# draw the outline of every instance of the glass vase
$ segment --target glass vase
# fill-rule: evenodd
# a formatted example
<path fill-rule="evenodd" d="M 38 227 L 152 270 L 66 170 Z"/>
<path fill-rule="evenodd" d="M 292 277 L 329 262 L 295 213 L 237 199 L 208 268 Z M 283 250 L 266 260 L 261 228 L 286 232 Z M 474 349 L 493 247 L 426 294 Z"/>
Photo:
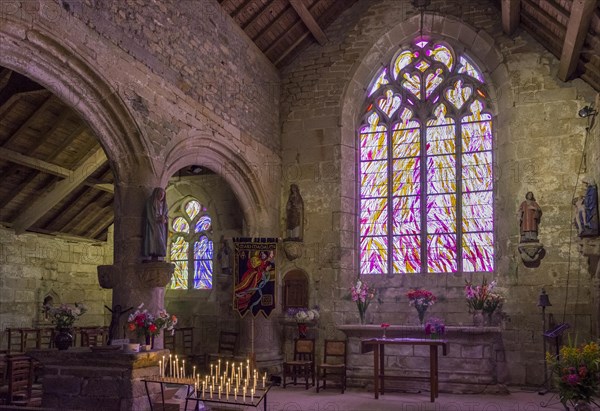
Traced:
<path fill-rule="evenodd" d="M 477 327 L 482 327 L 484 324 L 484 314 L 482 310 L 474 310 L 473 313 L 473 325 Z"/>
<path fill-rule="evenodd" d="M 419 322 L 420 325 L 424 325 L 424 321 L 426 310 L 427 309 L 417 309 L 418 316 Z"/>
<path fill-rule="evenodd" d="M 360 310 L 359 308 L 359 321 L 361 325 L 367 324 L 366 323 L 366 311 L 364 310 Z"/>

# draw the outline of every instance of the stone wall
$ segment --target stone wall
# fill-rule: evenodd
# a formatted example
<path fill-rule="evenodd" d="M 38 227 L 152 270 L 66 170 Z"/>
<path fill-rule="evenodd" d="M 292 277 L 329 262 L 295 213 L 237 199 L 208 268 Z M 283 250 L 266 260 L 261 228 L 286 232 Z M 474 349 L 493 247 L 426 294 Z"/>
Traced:
<path fill-rule="evenodd" d="M 494 113 L 494 163 L 495 185 L 496 271 L 486 279 L 496 279 L 507 298 L 502 336 L 507 363 L 511 364 L 506 381 L 515 384 L 540 384 L 543 379 L 542 329 L 538 298 L 541 288 L 546 288 L 554 305 L 548 309 L 556 322 L 569 322 L 581 340 L 597 335 L 587 259 L 579 255 L 576 236 L 571 227 L 571 200 L 581 160 L 586 125 L 576 112 L 596 94 L 581 79 L 565 83 L 557 79 L 558 60 L 522 30 L 510 38 L 501 32 L 500 12 L 492 2 L 434 2 L 425 17 L 423 32 L 445 40 L 458 50 L 469 54 L 481 68 L 492 91 L 492 109 Z M 282 144 L 284 188 L 290 183 L 298 184 L 304 200 L 306 222 L 304 256 L 285 265 L 283 272 L 299 266 L 311 276 L 311 303 L 322 306 L 321 336 L 340 336 L 334 325 L 355 323 L 359 317 L 355 305 L 344 297 L 357 274 L 356 130 L 367 85 L 377 71 L 401 45 L 408 44 L 419 32 L 419 18 L 408 2 L 392 0 L 369 1 L 361 0 L 338 18 L 326 31 L 329 41 L 322 47 L 314 45 L 305 50 L 282 74 Z M 417 315 L 404 296 L 411 287 L 427 287 L 441 298 L 429 311 L 427 315 L 443 317 L 450 325 L 470 324 L 463 292 L 465 278 L 480 283 L 482 275 L 456 273 L 448 275 L 408 275 L 369 279 L 379 292 L 369 311 L 370 323 L 414 324 Z M 519 229 L 516 212 L 527 191 L 533 191 L 543 210 L 540 237 L 547 253 L 539 268 L 525 268 L 517 251 Z M 287 197 L 284 189 L 281 202 Z"/>
<path fill-rule="evenodd" d="M 41 309 L 45 295 L 52 295 L 54 303 L 67 303 L 84 302 L 89 310 L 77 321 L 76 325 L 85 326 L 108 325 L 111 319 L 103 305 L 111 306 L 111 295 L 109 291 L 101 289 L 98 283 L 96 267 L 101 264 L 109 264 L 112 260 L 112 246 L 106 243 L 97 243 L 68 240 L 33 234 L 15 235 L 13 231 L 0 228 L 0 330 L 2 330 L 0 348 L 6 346 L 6 336 L 3 331 L 8 327 L 25 327 L 48 326 L 52 324 L 44 319 Z"/>

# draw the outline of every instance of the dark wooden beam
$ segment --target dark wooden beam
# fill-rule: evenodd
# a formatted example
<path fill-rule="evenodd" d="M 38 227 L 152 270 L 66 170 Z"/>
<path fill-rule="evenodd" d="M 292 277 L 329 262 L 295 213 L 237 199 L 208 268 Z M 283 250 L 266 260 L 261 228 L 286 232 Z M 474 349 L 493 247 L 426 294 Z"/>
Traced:
<path fill-rule="evenodd" d="M 327 37 L 317 22 L 301 0 L 289 0 L 292 6 L 309 30 L 313 36 L 317 41 L 320 45 L 324 45 L 327 41 Z"/>
<path fill-rule="evenodd" d="M 569 80 L 575 71 L 585 38 L 588 32 L 592 16 L 593 16 L 597 1 L 595 0 L 574 0 L 573 2 L 562 49 L 558 74 L 559 79 L 563 81 Z"/>
<path fill-rule="evenodd" d="M 234 19 L 235 21 L 236 17 L 254 0 L 246 0 L 240 4 L 231 14 L 232 19 Z"/>
<path fill-rule="evenodd" d="M 54 96 L 48 92 L 48 96 L 41 105 L 37 107 L 37 108 L 6 141 L 3 144 L 3 146 L 6 146 L 19 137 L 24 133 L 31 124 L 39 115 L 45 111 L 50 104 L 52 104 Z"/>
<path fill-rule="evenodd" d="M 284 51 L 273 63 L 275 66 L 282 61 L 300 44 L 309 36 L 310 32 L 308 31 L 301 36 Z"/>
<path fill-rule="evenodd" d="M 535 3 L 531 0 L 521 0 L 524 4 L 528 6 L 523 10 L 527 13 L 531 15 L 531 17 L 538 21 L 539 26 L 548 29 L 552 32 L 551 28 L 553 28 L 560 33 L 559 35 L 555 34 L 553 35 L 562 42 L 566 32 L 566 26 L 560 22 L 557 18 L 541 8 Z M 533 13 L 528 11 L 527 7 L 535 11 Z"/>
<path fill-rule="evenodd" d="M 520 0 L 502 0 L 502 25 L 504 33 L 508 35 L 512 35 L 517 28 L 519 24 L 520 10 Z"/>
<path fill-rule="evenodd" d="M 545 0 L 545 1 L 552 9 L 555 12 L 561 17 L 568 22 L 569 18 L 569 12 L 560 4 L 555 0 Z"/>
<path fill-rule="evenodd" d="M 0 159 L 24 166 L 56 176 L 67 178 L 72 175 L 72 171 L 63 167 L 41 160 L 21 154 L 17 152 L 0 147 Z"/>
<path fill-rule="evenodd" d="M 241 27 L 244 31 L 248 28 L 250 27 L 258 21 L 267 14 L 269 13 L 271 7 L 275 2 L 277 0 L 272 0 L 267 2 L 261 10 L 256 14 L 246 23 Z"/>
<path fill-rule="evenodd" d="M 293 9 L 288 5 L 286 5 L 277 16 L 273 16 L 274 18 L 257 33 L 252 39 L 257 45 L 259 41 L 261 41 L 263 36 L 268 33 L 271 28 L 275 27 L 286 14 L 293 13 Z"/>

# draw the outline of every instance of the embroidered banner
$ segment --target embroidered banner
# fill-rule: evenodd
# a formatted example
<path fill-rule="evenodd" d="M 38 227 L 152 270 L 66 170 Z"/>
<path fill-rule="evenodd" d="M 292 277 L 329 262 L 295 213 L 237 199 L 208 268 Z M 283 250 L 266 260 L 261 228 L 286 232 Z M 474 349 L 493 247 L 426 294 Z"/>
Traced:
<path fill-rule="evenodd" d="M 276 302 L 275 298 L 276 282 L 275 261 L 277 238 L 234 238 L 235 249 L 234 256 L 234 308 L 243 317 L 249 312 L 256 317 L 261 310 L 265 317 L 269 316 L 275 307 Z"/>

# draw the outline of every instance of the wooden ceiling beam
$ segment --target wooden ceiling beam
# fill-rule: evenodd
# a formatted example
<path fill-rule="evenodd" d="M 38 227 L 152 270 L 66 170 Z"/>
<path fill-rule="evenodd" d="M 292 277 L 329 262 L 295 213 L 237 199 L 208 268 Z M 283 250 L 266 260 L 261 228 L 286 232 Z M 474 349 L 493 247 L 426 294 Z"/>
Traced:
<path fill-rule="evenodd" d="M 27 130 L 27 129 L 36 118 L 47 109 L 47 108 L 54 100 L 53 95 L 49 93 L 49 96 L 45 100 L 27 119 L 3 144 L 3 146 L 7 146 L 9 144 L 17 138 Z"/>
<path fill-rule="evenodd" d="M 251 40 L 256 43 L 260 42 L 263 36 L 268 33 L 271 28 L 275 27 L 284 16 L 289 12 L 293 13 L 293 9 L 288 5 L 286 5 L 277 16 L 272 16 L 275 18 L 262 28 Z"/>
<path fill-rule="evenodd" d="M 567 10 L 555 0 L 545 0 L 545 3 L 549 5 L 552 9 L 555 12 L 561 17 L 567 21 L 569 20 L 569 14 L 568 10 Z"/>
<path fill-rule="evenodd" d="M 0 159 L 31 168 L 40 171 L 64 178 L 68 178 L 72 176 L 72 171 L 63 167 L 32 157 L 24 155 L 15 151 L 0 147 Z"/>
<path fill-rule="evenodd" d="M 238 15 L 254 0 L 246 0 L 236 8 L 231 14 L 232 19 L 234 19 L 235 20 Z"/>
<path fill-rule="evenodd" d="M 262 9 L 246 23 L 241 27 L 244 31 L 253 25 L 263 17 L 270 11 L 270 9 L 275 2 L 275 0 L 270 0 L 272 1 L 268 1 Z"/>
<path fill-rule="evenodd" d="M 521 13 L 521 23 L 528 33 L 548 49 L 552 54 L 558 58 L 560 57 L 561 44 L 561 40 L 550 30 L 526 13 Z"/>
<path fill-rule="evenodd" d="M 504 33 L 508 35 L 512 35 L 519 25 L 520 11 L 521 4 L 520 0 L 502 0 L 501 9 L 502 7 L 502 25 Z"/>
<path fill-rule="evenodd" d="M 301 0 L 289 0 L 292 6 L 318 43 L 322 46 L 327 42 L 327 38 L 325 34 L 315 19 Z"/>
<path fill-rule="evenodd" d="M 571 12 L 568 23 L 561 54 L 558 75 L 559 79 L 563 81 L 568 81 L 576 70 L 580 55 L 585 38 L 588 32 L 592 16 L 593 16 L 597 1 L 595 0 L 574 0 L 572 4 Z"/>
<path fill-rule="evenodd" d="M 108 160 L 102 148 L 99 147 L 80 167 L 73 171 L 70 178 L 66 178 L 57 183 L 52 191 L 41 197 L 15 219 L 12 226 L 16 233 L 20 234 L 30 227 L 48 212 L 53 207 L 61 201 L 66 196 L 82 184 L 87 178 Z"/>
<path fill-rule="evenodd" d="M 291 52 L 309 36 L 310 33 L 308 30 L 293 43 L 282 53 L 280 55 L 273 64 L 277 67 L 277 64 L 284 60 Z"/>
<path fill-rule="evenodd" d="M 114 214 L 111 209 L 111 211 L 106 212 L 105 216 L 102 220 L 97 226 L 97 228 L 89 233 L 89 237 L 91 238 L 98 239 L 101 233 L 102 233 L 108 229 L 114 222 Z"/>
<path fill-rule="evenodd" d="M 557 18 L 541 8 L 535 3 L 531 0 L 520 0 L 525 4 L 532 9 L 533 9 L 535 14 L 533 14 L 526 9 L 525 8 L 525 12 L 531 15 L 534 19 L 538 21 L 538 25 L 545 28 L 549 29 L 553 34 L 552 27 L 561 34 L 559 35 L 554 34 L 554 38 L 555 37 L 562 42 L 564 37 L 566 33 L 566 26 L 560 22 Z"/>

